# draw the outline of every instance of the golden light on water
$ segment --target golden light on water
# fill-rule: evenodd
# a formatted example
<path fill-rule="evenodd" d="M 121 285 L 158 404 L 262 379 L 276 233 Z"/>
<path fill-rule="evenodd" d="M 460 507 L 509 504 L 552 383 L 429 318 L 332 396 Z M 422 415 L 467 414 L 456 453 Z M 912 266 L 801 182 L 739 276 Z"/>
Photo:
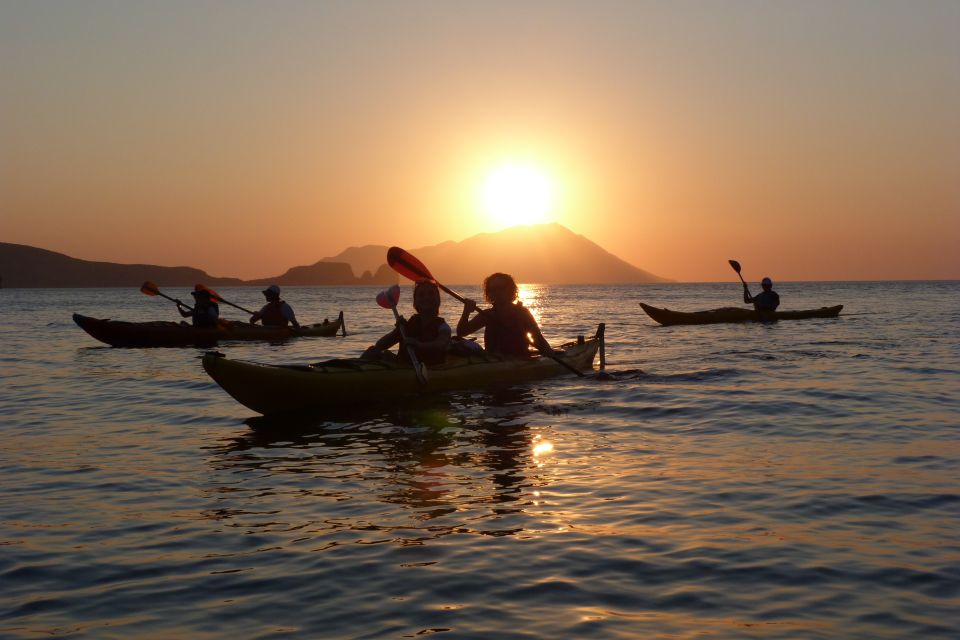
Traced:
<path fill-rule="evenodd" d="M 547 441 L 540 440 L 534 444 L 533 449 L 533 457 L 538 458 L 554 451 L 554 446 L 551 442 Z"/>

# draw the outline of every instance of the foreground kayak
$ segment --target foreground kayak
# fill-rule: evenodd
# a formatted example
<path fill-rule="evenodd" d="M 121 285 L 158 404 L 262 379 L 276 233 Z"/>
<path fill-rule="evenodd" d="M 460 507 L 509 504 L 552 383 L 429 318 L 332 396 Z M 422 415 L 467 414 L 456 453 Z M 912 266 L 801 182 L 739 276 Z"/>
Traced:
<path fill-rule="evenodd" d="M 837 317 L 844 306 L 842 305 L 810 310 L 788 311 L 778 311 L 770 313 L 758 314 L 755 310 L 733 307 L 694 312 L 682 312 L 650 306 L 644 303 L 639 304 L 649 316 L 662 325 L 686 325 L 761 321 L 766 322 L 778 320 L 786 320 L 816 318 L 828 318 Z"/>
<path fill-rule="evenodd" d="M 430 366 L 427 372 L 427 384 L 421 389 L 411 365 L 395 362 L 375 362 L 356 359 L 346 360 L 332 360 L 311 365 L 268 365 L 229 359 L 217 352 L 207 352 L 202 361 L 204 369 L 226 392 L 243 405 L 261 414 L 270 414 L 347 405 L 355 405 L 398 400 L 424 392 L 460 390 L 499 384 L 520 383 L 570 373 L 554 360 L 542 356 L 525 359 L 506 358 L 481 352 L 470 356 L 448 355 L 446 363 Z M 563 361 L 581 371 L 592 369 L 594 359 L 603 339 L 602 323 L 593 337 L 564 345 L 558 352 Z"/>
<path fill-rule="evenodd" d="M 162 321 L 148 322 L 127 322 L 93 318 L 74 313 L 73 318 L 76 323 L 95 339 L 115 347 L 163 347 L 212 346 L 222 341 L 279 341 L 298 336 L 333 336 L 344 327 L 342 310 L 335 321 L 303 326 L 296 332 L 290 328 L 268 327 L 240 322 L 231 322 L 216 328 L 195 328 L 188 324 Z"/>

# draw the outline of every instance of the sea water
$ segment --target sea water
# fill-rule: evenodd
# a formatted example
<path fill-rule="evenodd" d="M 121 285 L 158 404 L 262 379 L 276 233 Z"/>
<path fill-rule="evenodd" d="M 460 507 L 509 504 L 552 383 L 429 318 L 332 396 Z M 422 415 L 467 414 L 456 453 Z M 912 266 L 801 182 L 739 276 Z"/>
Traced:
<path fill-rule="evenodd" d="M 639 301 L 684 311 L 736 305 L 742 293 L 738 283 L 617 286 L 523 286 L 522 295 L 555 345 L 606 324 L 609 380 L 565 375 L 543 382 L 417 398 L 397 406 L 377 403 L 305 417 L 266 420 L 233 401 L 201 370 L 201 349 L 114 349 L 98 343 L 72 323 L 71 313 L 125 320 L 179 319 L 171 303 L 126 289 L 0 290 L 0 637 L 149 638 L 403 638 L 434 634 L 456 638 L 960 638 L 960 283 L 954 282 L 777 283 L 784 310 L 845 304 L 840 318 L 759 324 L 659 327 L 641 312 Z M 391 328 L 392 315 L 375 304 L 376 288 L 289 288 L 283 293 L 305 323 L 345 314 L 348 337 L 219 345 L 228 357 L 275 363 L 303 363 L 358 354 Z M 219 293 L 248 309 L 263 303 L 256 288 L 222 289 Z M 442 312 L 454 326 L 461 306 L 446 297 Z M 400 310 L 410 310 L 410 289 L 405 286 Z M 187 299 L 186 290 L 163 291 Z"/>

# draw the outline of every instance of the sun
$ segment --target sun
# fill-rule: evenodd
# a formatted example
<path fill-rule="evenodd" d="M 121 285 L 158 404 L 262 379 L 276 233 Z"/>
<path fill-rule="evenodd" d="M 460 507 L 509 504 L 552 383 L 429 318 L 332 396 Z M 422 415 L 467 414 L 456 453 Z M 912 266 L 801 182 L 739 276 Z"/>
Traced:
<path fill-rule="evenodd" d="M 481 195 L 483 212 L 496 224 L 506 226 L 521 224 L 532 224 L 545 221 L 553 205 L 553 185 L 544 173 L 533 166 L 518 164 L 502 165 L 490 173 L 484 182 Z"/>

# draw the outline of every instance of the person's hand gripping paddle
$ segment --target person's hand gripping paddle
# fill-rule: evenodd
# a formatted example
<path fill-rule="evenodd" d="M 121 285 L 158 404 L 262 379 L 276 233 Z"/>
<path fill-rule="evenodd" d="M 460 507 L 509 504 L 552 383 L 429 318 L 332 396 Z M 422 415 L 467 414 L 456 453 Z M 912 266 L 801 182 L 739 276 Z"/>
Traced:
<path fill-rule="evenodd" d="M 397 305 L 399 301 L 401 292 L 398 284 L 393 286 L 379 293 L 376 297 L 377 304 L 386 309 L 391 309 L 394 315 L 397 328 L 407 349 L 407 352 L 416 375 L 418 383 L 424 387 L 427 383 L 426 368 L 419 362 L 416 356 L 415 349 L 407 343 L 403 320 L 397 310 Z"/>

